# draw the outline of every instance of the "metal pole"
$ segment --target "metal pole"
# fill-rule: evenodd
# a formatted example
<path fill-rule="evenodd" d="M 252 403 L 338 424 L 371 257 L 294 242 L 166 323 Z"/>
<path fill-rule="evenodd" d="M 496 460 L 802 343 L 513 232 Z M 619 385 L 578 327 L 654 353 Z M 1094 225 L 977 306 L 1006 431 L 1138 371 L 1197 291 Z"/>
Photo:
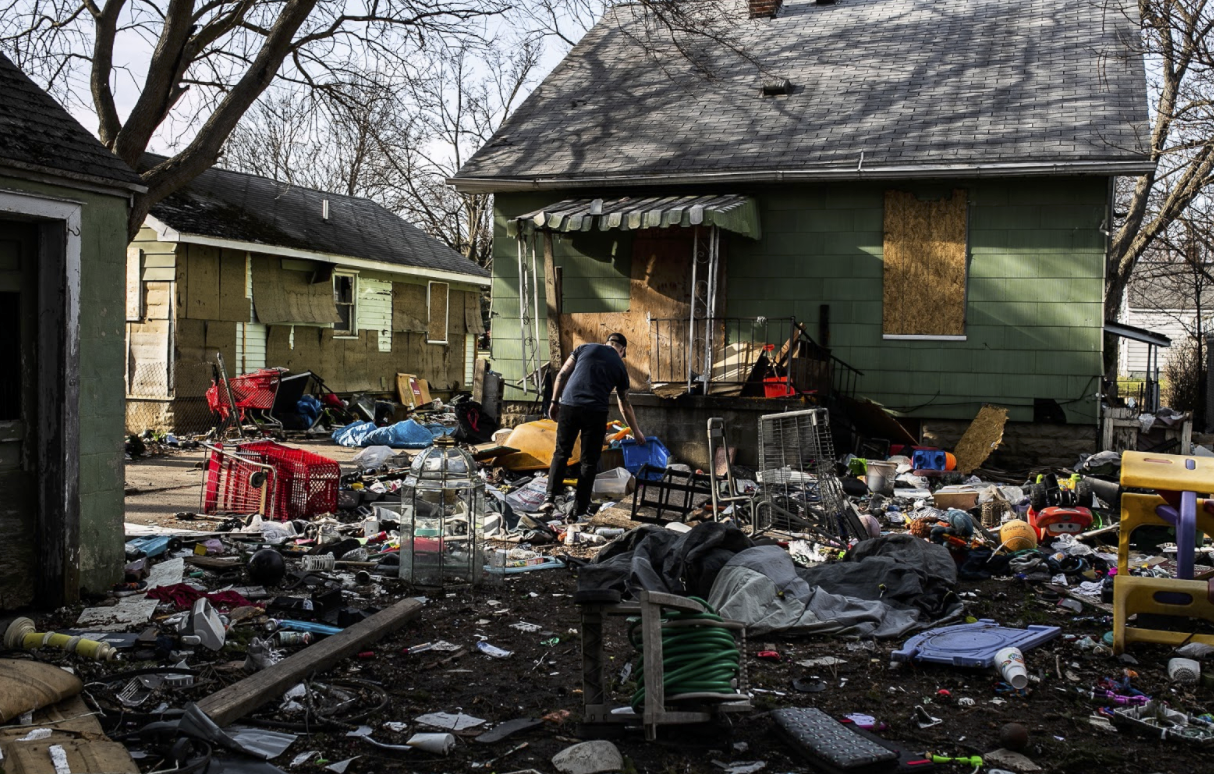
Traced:
<path fill-rule="evenodd" d="M 534 375 L 537 394 L 542 392 L 538 351 L 538 342 L 535 331 L 538 323 L 538 280 L 537 267 L 536 236 L 533 232 L 531 244 L 531 262 L 533 301 L 535 320 L 533 324 L 533 351 L 535 359 L 535 366 Z"/>
<path fill-rule="evenodd" d="M 694 334 L 695 330 L 697 283 L 697 268 L 699 256 L 700 236 L 700 226 L 694 226 L 692 264 L 690 314 L 685 355 L 687 378 L 687 391 L 691 392 L 692 368 L 692 355 L 694 347 Z"/>
<path fill-rule="evenodd" d="M 716 304 L 719 234 L 718 228 L 714 225 L 710 228 L 709 237 L 708 267 L 707 304 L 705 319 L 706 324 L 705 341 L 704 374 L 702 380 L 705 385 L 705 394 L 707 394 L 711 376 L 713 345 L 714 324 Z"/>
<path fill-rule="evenodd" d="M 523 394 L 529 394 L 526 351 L 527 332 L 526 313 L 527 300 L 526 295 L 526 284 L 524 266 L 524 237 L 521 231 L 516 239 L 519 299 L 520 344 L 523 356 L 524 370 L 522 381 Z"/>

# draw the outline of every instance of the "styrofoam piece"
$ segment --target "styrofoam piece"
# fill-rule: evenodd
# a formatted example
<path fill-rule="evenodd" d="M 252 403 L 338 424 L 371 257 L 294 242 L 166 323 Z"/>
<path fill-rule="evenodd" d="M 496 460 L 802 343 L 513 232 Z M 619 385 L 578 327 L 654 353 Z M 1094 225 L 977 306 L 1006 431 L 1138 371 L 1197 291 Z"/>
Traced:
<path fill-rule="evenodd" d="M 912 637 L 899 649 L 891 652 L 891 659 L 896 662 L 920 661 L 947 664 L 963 667 L 989 668 L 994 665 L 996 653 L 1004 648 L 1015 647 L 1023 651 L 1057 638 L 1061 631 L 1059 627 L 1034 625 L 1021 629 L 1003 627 L 989 619 L 983 619 L 971 624 L 962 624 L 930 630 Z"/>

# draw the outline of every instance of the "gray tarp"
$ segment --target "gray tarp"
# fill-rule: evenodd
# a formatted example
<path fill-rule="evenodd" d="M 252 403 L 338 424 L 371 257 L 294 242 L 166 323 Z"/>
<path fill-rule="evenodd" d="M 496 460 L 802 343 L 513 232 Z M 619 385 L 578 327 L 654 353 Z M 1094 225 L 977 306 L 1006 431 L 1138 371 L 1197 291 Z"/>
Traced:
<path fill-rule="evenodd" d="M 953 592 L 957 569 L 945 548 L 905 534 L 864 541 L 849 553 L 846 561 L 805 568 L 796 567 L 785 550 L 775 545 L 757 546 L 735 527 L 707 521 L 682 536 L 656 527 L 640 527 L 605 547 L 594 561 L 579 570 L 579 589 L 614 589 L 635 596 L 641 589 L 704 597 L 724 616 L 744 622 L 752 633 L 848 633 L 879 637 L 895 637 L 957 611 L 961 607 Z"/>
<path fill-rule="evenodd" d="M 828 592 L 819 586 L 812 586 L 801 577 L 786 551 L 778 546 L 758 546 L 737 554 L 719 573 L 708 601 L 724 618 L 745 622 L 749 634 L 756 635 L 778 632 L 793 634 L 823 634 L 843 632 L 881 638 L 898 637 L 915 628 L 922 616 L 918 609 L 900 609 L 881 600 L 869 600 Z"/>

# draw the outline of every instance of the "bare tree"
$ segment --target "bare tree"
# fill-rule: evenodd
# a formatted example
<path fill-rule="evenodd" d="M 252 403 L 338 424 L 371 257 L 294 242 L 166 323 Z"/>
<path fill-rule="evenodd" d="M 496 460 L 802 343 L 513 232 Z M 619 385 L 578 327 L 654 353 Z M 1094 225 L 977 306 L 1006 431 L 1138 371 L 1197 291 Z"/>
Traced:
<path fill-rule="evenodd" d="M 275 81 L 327 93 L 338 102 L 363 73 L 412 68 L 425 72 L 428 53 L 459 47 L 484 35 L 487 19 L 504 13 L 512 0 L 0 0 L 0 48 L 70 107 L 87 107 L 97 115 L 100 141 L 142 174 L 148 192 L 135 198 L 127 228 L 133 238 L 152 206 L 214 164 L 244 115 Z M 646 28 L 691 54 L 695 40 L 728 40 L 729 24 L 721 12 L 732 0 L 639 0 L 629 11 L 647 20 Z M 174 154 L 146 170 L 141 161 L 156 134 L 170 138 Z M 520 7 L 535 3 L 580 8 L 584 0 L 516 0 Z M 125 90 L 136 95 L 128 111 L 118 95 Z"/>
<path fill-rule="evenodd" d="M 495 0 L 145 0 L 8 0 L 0 9 L 0 46 L 67 102 L 83 103 L 85 92 L 97 117 L 100 141 L 137 170 L 153 136 L 173 119 L 185 125 L 189 137 L 175 154 L 142 173 L 149 192 L 136 198 L 127 228 L 133 237 L 152 205 L 214 164 L 225 142 L 246 112 L 276 79 L 316 90 L 330 90 L 337 98 L 349 75 L 359 69 L 404 63 L 428 46 L 476 35 L 472 20 L 501 13 L 506 6 Z M 124 118 L 115 96 L 116 78 L 133 78 L 138 96 Z M 145 53 L 137 71 L 120 72 L 115 56 L 142 49 Z"/>
<path fill-rule="evenodd" d="M 372 73 L 336 100 L 327 94 L 312 98 L 290 91 L 270 94 L 251 110 L 247 121 L 234 132 L 225 151 L 225 166 L 296 184 L 370 198 L 397 213 L 487 269 L 491 263 L 492 201 L 488 195 L 457 193 L 445 183 L 472 153 L 485 143 L 532 85 L 541 50 L 533 36 L 435 52 L 424 64 L 388 78 Z"/>
<path fill-rule="evenodd" d="M 1135 63 L 1144 54 L 1148 65 L 1148 86 L 1151 93 L 1152 121 L 1148 143 L 1151 159 L 1157 163 L 1157 170 L 1135 180 L 1132 186 L 1125 186 L 1118 205 L 1124 208 L 1113 234 L 1106 275 L 1106 314 L 1112 317 L 1121 309 L 1127 288 L 1137 263 L 1183 218 L 1188 208 L 1214 181 L 1214 58 L 1211 47 L 1211 33 L 1214 29 L 1214 12 L 1208 0 L 1138 0 L 1137 8 L 1141 21 L 1141 38 L 1129 47 L 1129 54 Z M 1112 0 L 1109 6 L 1117 12 L 1122 0 Z"/>

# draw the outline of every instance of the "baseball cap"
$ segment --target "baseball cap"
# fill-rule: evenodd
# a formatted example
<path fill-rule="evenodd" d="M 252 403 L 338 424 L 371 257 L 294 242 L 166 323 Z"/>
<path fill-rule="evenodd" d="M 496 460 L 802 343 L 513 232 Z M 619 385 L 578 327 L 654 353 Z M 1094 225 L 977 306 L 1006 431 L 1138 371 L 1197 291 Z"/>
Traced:
<path fill-rule="evenodd" d="M 608 344 L 617 343 L 624 348 L 627 349 L 628 343 L 626 338 L 622 333 L 614 332 L 607 337 L 606 341 Z"/>

